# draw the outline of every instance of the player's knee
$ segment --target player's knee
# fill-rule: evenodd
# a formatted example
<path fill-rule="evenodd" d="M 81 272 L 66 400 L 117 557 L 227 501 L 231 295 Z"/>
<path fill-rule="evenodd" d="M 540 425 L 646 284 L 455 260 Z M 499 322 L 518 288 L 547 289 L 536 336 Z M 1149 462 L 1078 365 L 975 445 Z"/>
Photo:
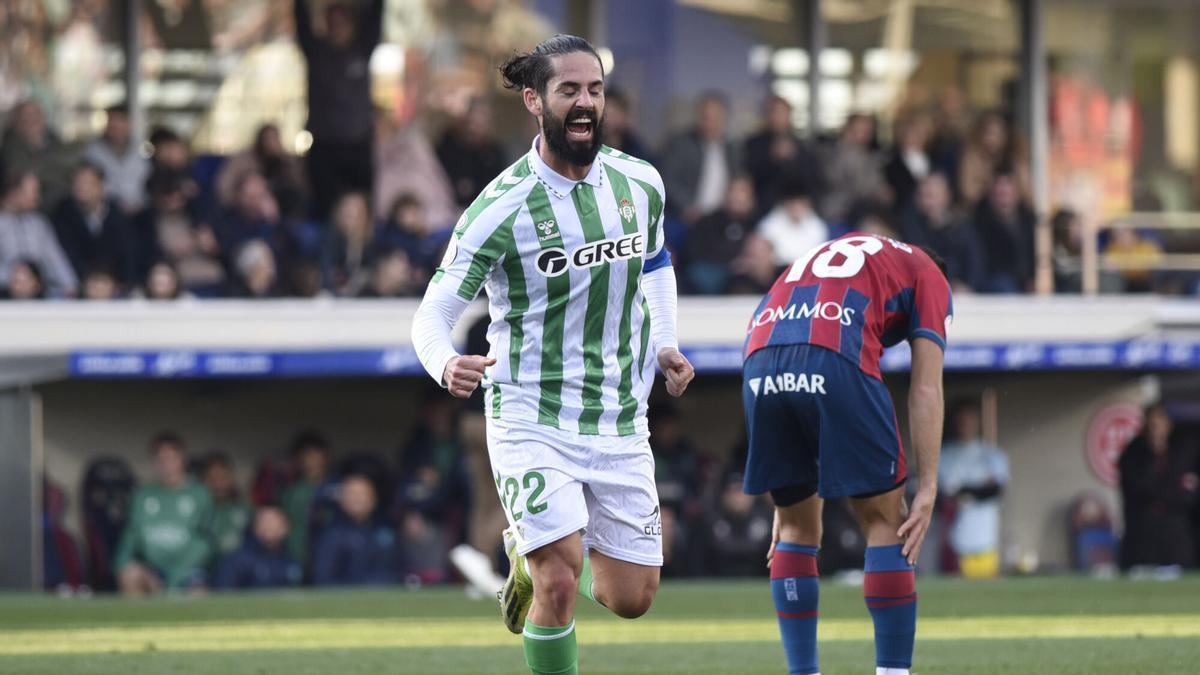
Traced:
<path fill-rule="evenodd" d="M 819 546 L 822 539 L 823 532 L 821 523 L 819 522 L 806 524 L 794 523 L 790 524 L 784 523 L 780 525 L 780 540 L 784 542 L 805 545 Z"/>
<path fill-rule="evenodd" d="M 540 602 L 544 602 L 555 608 L 570 606 L 574 599 L 578 586 L 578 578 L 569 565 L 553 565 L 539 569 L 534 575 L 535 589 L 535 595 Z"/>
<path fill-rule="evenodd" d="M 627 619 L 636 619 L 648 612 L 653 602 L 659 583 L 657 577 L 646 580 L 641 584 L 622 593 L 612 600 L 612 605 L 608 608 L 620 617 Z"/>

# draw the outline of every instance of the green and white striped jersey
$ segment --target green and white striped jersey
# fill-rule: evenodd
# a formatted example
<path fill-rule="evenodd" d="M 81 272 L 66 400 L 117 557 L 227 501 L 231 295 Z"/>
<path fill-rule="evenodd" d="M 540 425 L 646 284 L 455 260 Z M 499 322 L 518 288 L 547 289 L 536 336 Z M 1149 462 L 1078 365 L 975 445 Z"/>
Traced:
<path fill-rule="evenodd" d="M 535 422 L 585 434 L 626 435 L 646 431 L 646 401 L 653 382 L 655 354 L 651 344 L 649 311 L 640 287 L 643 272 L 669 263 L 662 232 L 665 193 L 660 175 L 650 164 L 604 146 L 584 180 L 575 183 L 551 170 L 538 155 L 536 139 L 534 148 L 495 179 L 477 198 L 458 222 L 441 265 L 430 282 L 471 301 L 485 287 L 489 300 L 491 356 L 498 360 L 485 378 L 487 414 L 500 420 Z"/>

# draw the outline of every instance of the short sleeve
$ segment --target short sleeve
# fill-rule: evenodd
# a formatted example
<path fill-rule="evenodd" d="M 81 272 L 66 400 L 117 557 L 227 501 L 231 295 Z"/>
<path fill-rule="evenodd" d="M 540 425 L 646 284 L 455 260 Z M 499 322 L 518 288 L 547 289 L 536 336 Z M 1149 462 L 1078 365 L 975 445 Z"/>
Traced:
<path fill-rule="evenodd" d="M 917 276 L 910 316 L 908 336 L 910 341 L 920 337 L 929 339 L 945 350 L 947 342 L 947 334 L 953 318 L 953 312 L 951 291 L 947 280 L 936 267 L 926 266 Z"/>
<path fill-rule="evenodd" d="M 486 212 L 468 224 L 465 214 L 456 226 L 449 240 L 442 260 L 430 283 L 448 290 L 468 301 L 474 300 L 488 277 L 493 267 L 503 256 L 511 244 L 512 226 L 520 210 L 501 220 L 489 218 Z"/>

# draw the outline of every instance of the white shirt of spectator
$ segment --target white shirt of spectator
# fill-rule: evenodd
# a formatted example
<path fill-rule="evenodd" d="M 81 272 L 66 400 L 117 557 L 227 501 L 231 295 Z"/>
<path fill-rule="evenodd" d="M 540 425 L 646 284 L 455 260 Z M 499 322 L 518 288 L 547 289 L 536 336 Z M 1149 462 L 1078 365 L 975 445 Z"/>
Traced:
<path fill-rule="evenodd" d="M 955 494 L 965 486 L 978 486 L 993 480 L 1002 487 L 1008 482 L 1009 470 L 1007 457 L 1001 449 L 978 440 L 966 443 L 947 443 L 942 451 L 939 469 L 939 477 L 942 493 L 948 496 Z M 949 530 L 949 539 L 952 547 L 960 555 L 980 554 L 995 550 L 999 547 L 1001 502 L 998 498 L 980 501 L 971 499 L 959 502 L 957 514 Z"/>
<path fill-rule="evenodd" d="M 829 239 L 829 231 L 827 225 L 810 208 L 800 220 L 794 220 L 786 209 L 784 203 L 780 203 L 765 216 L 759 225 L 758 233 L 772 245 L 775 265 L 789 265 Z"/>
<path fill-rule="evenodd" d="M 705 143 L 703 147 L 703 158 L 694 206 L 703 214 L 711 213 L 722 205 L 730 177 L 730 169 L 727 164 L 727 159 L 724 143 L 719 141 Z"/>
<path fill-rule="evenodd" d="M 929 158 L 923 151 L 909 149 L 903 151 L 901 158 L 908 170 L 915 179 L 919 180 L 927 176 L 930 171 L 930 163 Z"/>

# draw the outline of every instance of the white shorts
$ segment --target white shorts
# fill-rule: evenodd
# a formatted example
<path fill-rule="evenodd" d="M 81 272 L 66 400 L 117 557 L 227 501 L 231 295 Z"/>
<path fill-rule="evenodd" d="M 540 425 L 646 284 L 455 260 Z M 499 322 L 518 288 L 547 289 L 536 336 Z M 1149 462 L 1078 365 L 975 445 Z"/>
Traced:
<path fill-rule="evenodd" d="M 517 537 L 517 552 L 523 555 L 583 529 L 583 547 L 623 561 L 650 566 L 662 566 L 662 530 L 653 457 L 646 434 L 623 436 L 584 435 L 543 425 L 487 419 L 487 436 L 493 474 L 506 516 Z"/>

